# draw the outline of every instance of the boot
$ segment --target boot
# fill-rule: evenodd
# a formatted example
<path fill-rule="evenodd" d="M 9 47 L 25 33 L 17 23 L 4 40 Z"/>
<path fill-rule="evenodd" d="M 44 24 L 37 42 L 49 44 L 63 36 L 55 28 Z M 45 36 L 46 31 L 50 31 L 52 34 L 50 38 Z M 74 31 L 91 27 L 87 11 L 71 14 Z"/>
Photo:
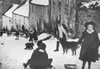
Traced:
<path fill-rule="evenodd" d="M 54 52 L 59 51 L 59 42 L 57 40 L 57 43 L 56 50 L 53 51 L 56 51 Z"/>
<path fill-rule="evenodd" d="M 27 68 L 27 64 L 23 63 L 24 68 Z"/>

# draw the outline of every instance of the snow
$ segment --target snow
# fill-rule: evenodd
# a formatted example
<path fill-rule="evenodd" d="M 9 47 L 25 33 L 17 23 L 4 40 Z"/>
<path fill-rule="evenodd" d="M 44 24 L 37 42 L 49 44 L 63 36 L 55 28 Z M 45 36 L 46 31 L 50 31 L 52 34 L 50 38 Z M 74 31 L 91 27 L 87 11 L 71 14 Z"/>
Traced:
<path fill-rule="evenodd" d="M 96 1 L 98 2 L 98 5 L 96 6 L 100 6 L 100 1 Z"/>
<path fill-rule="evenodd" d="M 18 6 L 18 4 L 13 4 L 13 5 L 4 15 L 9 17 L 12 18 L 12 13 Z"/>
<path fill-rule="evenodd" d="M 95 3 L 98 1 L 92 1 L 92 4 L 95 5 Z"/>
<path fill-rule="evenodd" d="M 49 5 L 49 0 L 32 0 L 31 3 L 42 5 Z"/>
<path fill-rule="evenodd" d="M 71 41 L 78 42 L 79 39 L 78 38 L 74 39 L 70 39 L 70 38 L 66 41 L 73 42 Z"/>
<path fill-rule="evenodd" d="M 85 6 L 85 7 L 89 8 L 89 5 L 93 4 L 91 3 L 93 2 L 86 3 L 88 2 L 82 2 L 83 5 L 81 7 Z"/>
<path fill-rule="evenodd" d="M 99 41 L 100 39 L 100 33 L 98 33 Z"/>
<path fill-rule="evenodd" d="M 34 49 L 32 50 L 27 50 L 23 49 L 25 48 L 25 43 L 29 42 L 27 41 L 29 40 L 21 37 L 20 38 L 19 40 L 15 40 L 16 37 L 15 36 L 7 37 L 7 36 L 5 33 L 2 38 L 4 38 L 1 40 L 4 40 L 4 45 L 0 45 L 0 61 L 2 64 L 2 69 L 24 69 L 23 65 L 22 64 L 26 62 L 27 62 L 27 61 L 31 56 L 32 53 L 37 46 L 35 42 Z M 64 66 L 64 64 L 77 64 L 77 69 L 81 69 L 82 62 L 79 60 L 80 49 L 81 47 L 77 49 L 77 54 L 76 56 L 72 56 L 72 53 L 70 49 L 67 54 L 63 54 L 62 48 L 60 44 L 60 47 L 58 52 L 54 52 L 55 48 L 56 50 L 56 44 L 57 40 L 56 38 L 52 38 L 50 39 L 42 42 L 46 43 L 46 50 L 48 54 L 49 58 L 53 58 L 53 60 L 52 65 L 57 69 L 65 69 Z M 92 64 L 92 69 L 100 69 L 100 60 L 98 61 L 97 62 Z M 44 38 L 50 35 L 48 34 L 44 33 L 42 34 L 38 37 L 39 39 L 39 40 Z M 75 41 L 79 40 L 77 39 L 75 40 L 73 41 Z M 72 39 L 69 39 L 70 42 Z M 87 69 L 87 66 L 86 67 Z"/>
<path fill-rule="evenodd" d="M 38 36 L 39 40 L 41 40 L 46 37 L 50 36 L 50 34 L 44 33 L 43 33 Z"/>
<path fill-rule="evenodd" d="M 96 1 L 86 2 L 82 2 L 83 5 L 81 7 L 85 6 L 85 7 L 89 8 L 89 7 L 92 3 L 94 6 L 97 1 L 98 5 L 96 6 L 100 6 L 100 0 L 94 0 Z"/>
<path fill-rule="evenodd" d="M 29 0 L 27 0 L 26 3 L 14 11 L 13 13 L 24 16 L 28 17 L 29 13 Z"/>

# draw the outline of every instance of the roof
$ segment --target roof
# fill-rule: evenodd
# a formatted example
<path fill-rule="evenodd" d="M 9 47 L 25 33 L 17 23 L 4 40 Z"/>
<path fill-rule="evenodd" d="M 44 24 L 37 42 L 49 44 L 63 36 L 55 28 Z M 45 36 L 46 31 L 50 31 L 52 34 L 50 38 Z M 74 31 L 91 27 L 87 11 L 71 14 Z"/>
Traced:
<path fill-rule="evenodd" d="M 12 13 L 18 6 L 18 4 L 13 4 L 13 5 L 4 15 L 9 17 L 12 18 Z"/>
<path fill-rule="evenodd" d="M 100 6 L 100 1 L 98 0 L 95 1 L 86 2 L 82 2 L 83 5 L 81 7 L 85 6 L 85 7 L 89 8 L 89 6 L 93 4 L 94 5 L 95 5 L 97 1 L 98 5 L 96 6 Z"/>
<path fill-rule="evenodd" d="M 96 6 L 100 6 L 100 1 L 96 1 L 98 2 L 98 5 Z"/>
<path fill-rule="evenodd" d="M 21 6 L 15 10 L 14 9 L 13 13 L 24 16 L 28 17 L 29 11 L 29 0 L 27 0 L 26 3 Z"/>
<path fill-rule="evenodd" d="M 82 2 L 83 5 L 81 7 L 85 6 L 85 7 L 89 8 L 89 7 L 92 3 L 91 2 L 87 3 L 88 2 Z"/>
<path fill-rule="evenodd" d="M 41 5 L 49 5 L 49 0 L 31 0 L 31 3 Z"/>

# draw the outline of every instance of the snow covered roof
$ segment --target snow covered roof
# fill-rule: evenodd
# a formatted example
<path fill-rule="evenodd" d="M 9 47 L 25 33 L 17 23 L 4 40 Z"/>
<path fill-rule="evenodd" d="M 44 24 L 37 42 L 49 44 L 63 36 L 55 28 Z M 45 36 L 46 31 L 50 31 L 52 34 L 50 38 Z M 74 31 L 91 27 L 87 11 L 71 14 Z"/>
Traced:
<path fill-rule="evenodd" d="M 98 5 L 96 6 L 100 6 L 100 1 L 96 1 L 98 2 Z"/>
<path fill-rule="evenodd" d="M 96 1 L 86 2 L 82 2 L 83 5 L 80 7 L 86 6 L 84 7 L 90 8 L 88 7 L 92 4 L 95 5 L 97 1 L 98 4 L 97 6 L 100 6 L 100 1 L 96 0 Z"/>
<path fill-rule="evenodd" d="M 86 6 L 84 7 L 89 8 L 89 5 L 93 4 L 91 2 L 87 3 L 88 2 L 82 2 L 83 5 L 80 7 Z"/>
<path fill-rule="evenodd" d="M 41 5 L 49 5 L 49 0 L 32 0 L 31 3 Z"/>
<path fill-rule="evenodd" d="M 13 10 L 13 13 L 24 16 L 28 17 L 29 11 L 29 0 L 27 0 L 25 4 L 24 3 L 21 7 L 17 8 L 14 12 Z"/>
<path fill-rule="evenodd" d="M 13 5 L 4 15 L 9 17 L 12 18 L 12 13 L 18 6 L 18 4 L 13 4 Z"/>

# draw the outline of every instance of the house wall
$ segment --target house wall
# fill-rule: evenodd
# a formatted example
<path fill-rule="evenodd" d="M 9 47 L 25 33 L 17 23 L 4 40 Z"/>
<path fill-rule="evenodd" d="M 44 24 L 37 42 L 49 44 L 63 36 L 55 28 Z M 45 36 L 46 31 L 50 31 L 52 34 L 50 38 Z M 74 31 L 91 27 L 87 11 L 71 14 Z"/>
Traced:
<path fill-rule="evenodd" d="M 49 23 L 48 10 L 48 6 L 39 5 L 30 3 L 29 8 L 29 19 L 30 27 L 35 29 L 39 32 L 47 31 L 47 25 L 49 28 Z"/>
<path fill-rule="evenodd" d="M 2 26 L 3 29 L 7 29 L 6 28 L 10 31 L 13 25 L 12 22 L 12 18 L 8 17 L 4 15 L 2 17 L 3 21 Z"/>
<path fill-rule="evenodd" d="M 21 30 L 22 30 L 22 25 L 24 25 L 25 29 L 29 30 L 29 18 L 24 16 L 23 16 L 13 13 L 13 22 L 14 24 L 13 25 L 14 29 L 17 29 L 16 25 L 17 26 L 18 25 L 18 29 Z"/>

